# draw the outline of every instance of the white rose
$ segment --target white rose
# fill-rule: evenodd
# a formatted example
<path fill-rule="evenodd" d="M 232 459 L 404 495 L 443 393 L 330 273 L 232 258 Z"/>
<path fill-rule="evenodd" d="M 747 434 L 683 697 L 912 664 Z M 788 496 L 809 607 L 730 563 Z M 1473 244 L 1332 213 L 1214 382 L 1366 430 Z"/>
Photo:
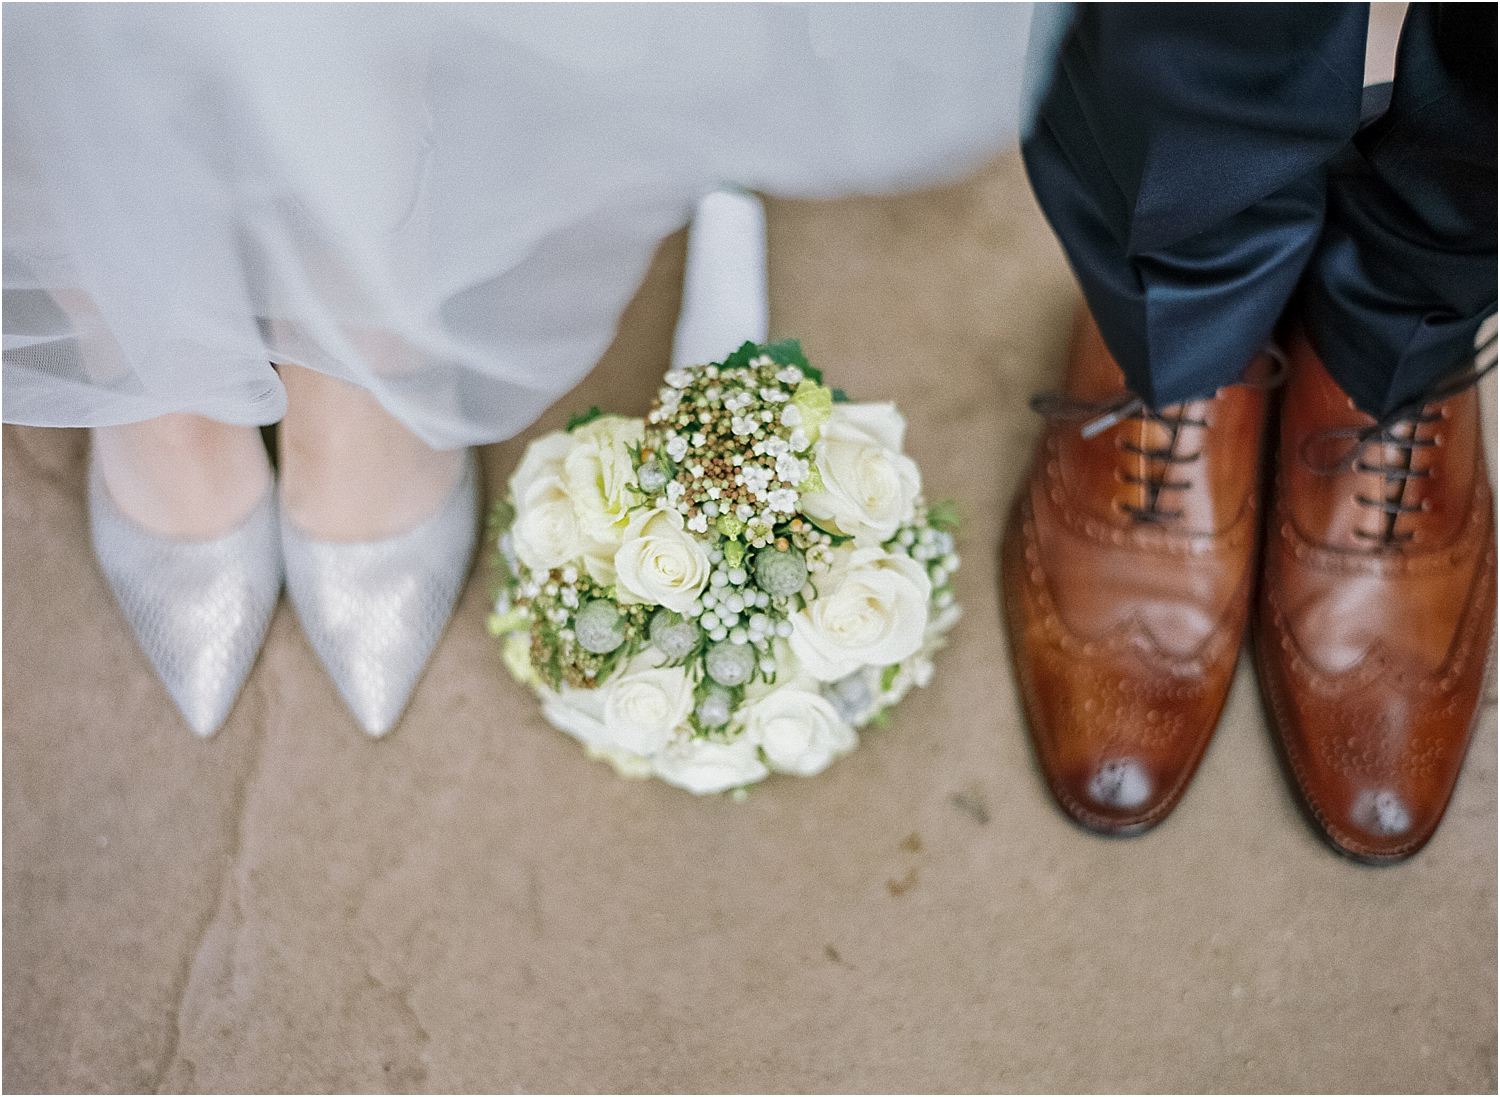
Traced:
<path fill-rule="evenodd" d="M 564 457 L 562 479 L 577 511 L 580 524 L 585 536 L 595 541 L 617 545 L 628 518 L 628 510 L 637 499 L 633 490 L 637 483 L 634 463 L 628 446 L 641 443 L 644 435 L 643 420 L 609 415 L 600 417 L 575 429 L 570 436 L 573 444 Z"/>
<path fill-rule="evenodd" d="M 543 715 L 551 725 L 575 738 L 583 744 L 588 757 L 607 762 L 620 777 L 641 778 L 652 775 L 652 765 L 648 758 L 619 748 L 610 742 L 604 721 L 605 696 L 602 689 L 585 690 L 564 686 L 557 692 L 543 686 L 537 690 L 541 698 Z"/>
<path fill-rule="evenodd" d="M 911 519 L 922 484 L 916 464 L 901 452 L 906 423 L 892 404 L 836 404 L 813 450 L 814 464 L 822 483 L 821 490 L 802 493 L 801 504 L 806 515 L 855 539 L 856 545 L 878 545 L 890 539 L 902 523 Z"/>
<path fill-rule="evenodd" d="M 684 738 L 676 741 L 652 758 L 656 775 L 670 784 L 700 795 L 721 792 L 763 780 L 770 772 L 759 757 L 756 744 L 744 736 L 731 742 Z"/>
<path fill-rule="evenodd" d="M 568 434 L 557 431 L 538 438 L 528 446 L 520 464 L 509 481 L 511 499 L 518 505 L 539 481 L 561 478 L 564 460 L 573 443 Z"/>
<path fill-rule="evenodd" d="M 900 662 L 921 649 L 926 628 L 931 585 L 924 569 L 907 556 L 887 553 L 878 548 L 843 549 L 828 572 L 814 578 L 816 596 L 791 618 L 791 646 L 804 670 L 820 681 L 835 681 L 866 666 L 886 666 Z"/>
<path fill-rule="evenodd" d="M 570 735 L 588 747 L 598 749 L 608 748 L 610 742 L 604 720 L 604 689 L 578 689 L 564 685 L 557 692 L 543 686 L 538 689 L 543 715 L 551 725 Z"/>
<path fill-rule="evenodd" d="M 515 496 L 516 515 L 510 531 L 516 555 L 530 570 L 543 572 L 570 562 L 582 554 L 586 545 L 572 502 L 559 478 L 555 476 L 534 479 L 524 495 Z"/>
<path fill-rule="evenodd" d="M 745 735 L 758 744 L 774 770 L 804 776 L 811 776 L 822 771 L 837 757 L 853 750 L 857 743 L 856 733 L 820 693 L 795 685 L 789 685 L 777 689 L 749 706 L 745 714 Z"/>
<path fill-rule="evenodd" d="M 685 723 L 693 707 L 694 697 L 692 682 L 683 667 L 652 668 L 638 660 L 622 674 L 612 678 L 604 687 L 603 721 L 610 744 L 632 753 L 647 756 L 653 755 L 668 743 L 679 726 Z"/>
<path fill-rule="evenodd" d="M 659 508 L 637 514 L 626 527 L 622 544 L 614 558 L 620 601 L 662 605 L 682 614 L 709 582 L 710 563 L 703 545 L 684 529 L 684 519 L 678 511 Z"/>

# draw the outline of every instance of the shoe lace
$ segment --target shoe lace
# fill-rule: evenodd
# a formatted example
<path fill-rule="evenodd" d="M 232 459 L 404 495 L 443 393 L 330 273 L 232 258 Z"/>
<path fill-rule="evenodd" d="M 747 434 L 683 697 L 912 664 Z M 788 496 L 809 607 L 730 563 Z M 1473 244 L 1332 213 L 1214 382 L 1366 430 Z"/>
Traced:
<path fill-rule="evenodd" d="M 1493 357 L 1484 365 L 1478 364 L 1495 349 L 1496 339 L 1492 334 L 1460 369 L 1424 395 L 1392 410 L 1365 427 L 1335 427 L 1313 432 L 1304 438 L 1298 453 L 1301 463 L 1316 475 L 1331 476 L 1344 472 L 1381 476 L 1383 484 L 1379 498 L 1361 492 L 1354 495 L 1357 504 L 1379 511 L 1385 516 L 1379 530 L 1355 529 L 1354 536 L 1390 548 L 1411 540 L 1415 531 L 1401 528 L 1401 518 L 1427 509 L 1424 503 L 1407 501 L 1410 482 L 1433 477 L 1433 470 L 1414 467 L 1415 451 L 1438 446 L 1437 436 L 1423 437 L 1420 429 L 1443 418 L 1436 406 L 1478 384 L 1497 365 Z M 1313 456 L 1314 450 L 1339 441 L 1348 442 L 1333 459 L 1318 461 Z M 1377 446 L 1379 461 L 1367 460 L 1366 450 Z M 1396 452 L 1393 460 L 1386 459 L 1391 450 Z"/>
<path fill-rule="evenodd" d="M 1031 397 L 1030 408 L 1048 420 L 1081 422 L 1080 435 L 1089 440 L 1126 421 L 1158 424 L 1167 432 L 1166 442 L 1159 446 L 1142 446 L 1122 437 L 1117 442 L 1121 451 L 1144 459 L 1144 475 L 1125 468 L 1120 474 L 1123 481 L 1144 487 L 1144 505 L 1123 503 L 1120 508 L 1139 524 L 1162 524 L 1181 518 L 1185 512 L 1182 508 L 1169 509 L 1162 504 L 1165 493 L 1189 490 L 1195 482 L 1181 474 L 1202 457 L 1202 448 L 1192 453 L 1177 453 L 1181 432 L 1186 426 L 1208 430 L 1208 420 L 1187 415 L 1188 403 L 1173 405 L 1159 410 L 1149 407 L 1143 399 L 1128 390 L 1100 400 L 1082 400 L 1054 390 Z M 1242 379 L 1233 384 L 1264 390 L 1274 389 L 1285 380 L 1288 360 L 1278 347 L 1269 344 L 1263 349 L 1275 365 L 1267 376 Z"/>

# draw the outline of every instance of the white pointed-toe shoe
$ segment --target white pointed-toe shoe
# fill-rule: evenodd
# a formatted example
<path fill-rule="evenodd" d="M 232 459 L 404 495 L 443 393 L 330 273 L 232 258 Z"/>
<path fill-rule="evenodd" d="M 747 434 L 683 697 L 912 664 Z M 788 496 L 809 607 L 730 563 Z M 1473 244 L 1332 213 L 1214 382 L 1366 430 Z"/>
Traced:
<path fill-rule="evenodd" d="M 479 475 L 474 451 L 468 451 L 456 487 L 434 515 L 406 533 L 373 542 L 335 542 L 315 540 L 292 524 L 283 511 L 281 533 L 288 593 L 308 639 L 359 725 L 372 737 L 384 736 L 396 724 L 452 613 L 472 564 L 479 530 Z"/>
<path fill-rule="evenodd" d="M 164 537 L 141 526 L 117 507 L 97 467 L 91 463 L 88 481 L 88 506 L 92 544 L 100 568 L 139 644 L 191 730 L 200 737 L 210 737 L 222 726 L 258 655 L 280 594 L 282 567 L 274 490 L 269 489 L 245 520 L 227 535 L 207 540 L 181 540 Z"/>

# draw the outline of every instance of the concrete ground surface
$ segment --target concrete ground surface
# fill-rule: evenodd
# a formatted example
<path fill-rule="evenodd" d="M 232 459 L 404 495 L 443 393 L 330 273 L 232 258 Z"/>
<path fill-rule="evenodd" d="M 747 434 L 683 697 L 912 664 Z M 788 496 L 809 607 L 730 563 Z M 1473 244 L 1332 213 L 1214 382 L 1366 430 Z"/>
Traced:
<path fill-rule="evenodd" d="M 484 628 L 486 576 L 478 569 L 405 719 L 388 741 L 368 742 L 345 712 L 283 601 L 242 700 L 216 740 L 193 741 L 136 648 L 89 555 L 83 506 L 84 434 L 13 428 L 4 431 L 4 1085 L 10 1091 L 1493 1091 L 1496 1086 L 1496 719 L 1492 692 L 1446 823 L 1426 852 L 1399 868 L 1369 869 L 1336 857 L 1304 823 L 1279 768 L 1247 659 L 1201 773 L 1176 814 L 1146 837 L 1109 841 L 1080 832 L 1053 807 L 1037 775 L 1019 713 L 995 589 L 997 536 L 1038 428 L 1026 396 L 1057 379 L 1077 292 L 1012 154 L 962 183 L 903 197 L 770 205 L 773 330 L 800 338 L 831 380 L 861 397 L 898 400 L 931 495 L 957 497 L 966 517 L 959 591 L 967 612 L 930 688 L 912 695 L 891 724 L 817 780 L 771 779 L 740 803 L 619 779 L 542 721 L 529 694 L 508 680 Z M 525 437 L 484 451 L 490 493 L 499 491 L 529 438 L 591 403 L 642 412 L 666 362 L 682 263 L 679 238 L 665 246 L 602 365 Z"/>

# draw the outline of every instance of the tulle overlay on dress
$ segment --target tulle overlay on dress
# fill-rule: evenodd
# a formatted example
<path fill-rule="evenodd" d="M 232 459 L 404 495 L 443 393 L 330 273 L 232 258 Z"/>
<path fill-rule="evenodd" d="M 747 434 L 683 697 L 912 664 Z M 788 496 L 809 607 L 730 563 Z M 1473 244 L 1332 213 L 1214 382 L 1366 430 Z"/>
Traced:
<path fill-rule="evenodd" d="M 11 422 L 58 426 L 106 425 L 187 410 L 235 423 L 266 424 L 281 418 L 286 397 L 271 362 L 301 364 L 357 383 L 432 445 L 447 447 L 501 440 L 522 430 L 598 360 L 660 241 L 685 223 L 700 196 L 726 184 L 792 197 L 890 190 L 957 176 L 1016 138 L 1029 5 L 421 5 L 8 5 L 4 12 L 4 417 Z"/>

